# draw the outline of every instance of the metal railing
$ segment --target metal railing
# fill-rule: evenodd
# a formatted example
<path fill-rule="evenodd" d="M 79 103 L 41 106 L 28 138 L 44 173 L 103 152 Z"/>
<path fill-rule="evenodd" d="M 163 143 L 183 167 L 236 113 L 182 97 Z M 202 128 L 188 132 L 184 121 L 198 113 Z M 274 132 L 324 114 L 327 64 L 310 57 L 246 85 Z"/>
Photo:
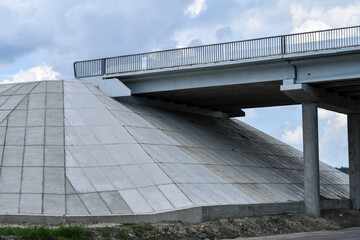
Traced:
<path fill-rule="evenodd" d="M 74 73 L 77 78 L 97 76 L 112 74 L 141 71 L 166 68 L 230 61 L 253 58 L 283 55 L 341 48 L 360 46 L 360 26 L 349 27 L 310 32 L 246 40 L 199 46 L 174 49 L 122 56 L 74 62 Z"/>

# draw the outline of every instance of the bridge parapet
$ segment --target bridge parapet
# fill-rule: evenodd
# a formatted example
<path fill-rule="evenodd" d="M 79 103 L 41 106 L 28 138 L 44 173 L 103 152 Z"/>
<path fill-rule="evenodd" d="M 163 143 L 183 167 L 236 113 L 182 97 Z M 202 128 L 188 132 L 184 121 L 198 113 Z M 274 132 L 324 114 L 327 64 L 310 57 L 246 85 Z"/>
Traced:
<path fill-rule="evenodd" d="M 75 77 L 80 78 L 142 71 L 204 64 L 211 63 L 223 62 L 264 57 L 287 55 L 327 50 L 360 46 L 360 26 L 333 29 L 301 33 L 238 41 L 199 46 L 173 49 L 137 54 L 74 62 L 74 73 Z"/>

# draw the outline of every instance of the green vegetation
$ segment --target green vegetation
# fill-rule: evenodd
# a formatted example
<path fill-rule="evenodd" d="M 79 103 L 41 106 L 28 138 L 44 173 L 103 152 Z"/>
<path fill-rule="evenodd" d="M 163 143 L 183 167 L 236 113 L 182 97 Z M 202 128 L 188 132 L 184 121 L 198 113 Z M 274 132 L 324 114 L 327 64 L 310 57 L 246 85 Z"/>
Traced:
<path fill-rule="evenodd" d="M 144 230 L 140 228 L 136 228 L 135 230 L 134 228 L 134 232 L 136 236 L 140 237 L 144 234 Z"/>
<path fill-rule="evenodd" d="M 140 224 L 136 223 L 123 223 L 120 225 L 125 226 L 136 226 Z"/>
<path fill-rule="evenodd" d="M 128 239 L 128 235 L 123 231 L 118 231 L 117 233 L 117 237 L 122 240 L 127 240 Z"/>
<path fill-rule="evenodd" d="M 0 228 L 0 236 L 14 236 L 20 239 L 33 240 L 31 239 L 47 240 L 72 239 L 77 240 L 88 239 L 91 234 L 89 230 L 84 228 L 73 226 L 65 227 L 61 227 L 57 228 L 50 229 L 52 228 L 42 227 L 25 228 L 15 227 L 6 227 Z"/>
<path fill-rule="evenodd" d="M 109 233 L 111 232 L 105 229 L 96 229 L 97 231 L 101 233 L 103 237 L 109 238 L 111 233 Z"/>

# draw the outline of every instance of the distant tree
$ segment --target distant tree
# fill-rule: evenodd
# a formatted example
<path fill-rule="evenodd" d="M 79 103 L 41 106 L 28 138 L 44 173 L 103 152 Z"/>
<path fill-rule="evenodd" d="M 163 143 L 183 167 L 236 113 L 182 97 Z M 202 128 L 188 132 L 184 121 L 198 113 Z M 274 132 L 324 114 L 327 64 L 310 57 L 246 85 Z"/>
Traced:
<path fill-rule="evenodd" d="M 336 170 L 337 169 L 347 174 L 348 174 L 348 167 L 343 167 L 337 168 L 336 166 Z"/>

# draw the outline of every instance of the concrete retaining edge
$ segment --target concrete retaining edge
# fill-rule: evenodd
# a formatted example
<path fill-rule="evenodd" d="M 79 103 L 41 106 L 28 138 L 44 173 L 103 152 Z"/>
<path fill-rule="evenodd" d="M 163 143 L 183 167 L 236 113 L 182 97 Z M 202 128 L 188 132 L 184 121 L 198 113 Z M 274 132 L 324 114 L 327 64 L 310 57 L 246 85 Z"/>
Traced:
<path fill-rule="evenodd" d="M 0 214 L 0 222 L 10 224 L 19 224 L 23 223 L 32 224 L 39 224 L 56 225 L 70 223 L 92 224 L 103 223 L 141 222 L 151 223 L 155 223 L 163 221 L 173 221 L 194 222 L 198 222 L 214 220 L 221 218 L 232 218 L 251 217 L 267 215 L 271 215 L 285 213 L 304 213 L 304 201 L 299 202 L 272 203 L 260 204 L 234 205 L 220 205 L 210 206 L 194 207 L 172 211 L 146 214 L 120 215 L 111 215 L 95 216 L 83 215 L 79 216 L 69 215 L 44 215 L 22 214 Z M 343 200 L 321 200 L 321 209 L 327 209 L 350 208 L 350 200 L 345 199 Z"/>

